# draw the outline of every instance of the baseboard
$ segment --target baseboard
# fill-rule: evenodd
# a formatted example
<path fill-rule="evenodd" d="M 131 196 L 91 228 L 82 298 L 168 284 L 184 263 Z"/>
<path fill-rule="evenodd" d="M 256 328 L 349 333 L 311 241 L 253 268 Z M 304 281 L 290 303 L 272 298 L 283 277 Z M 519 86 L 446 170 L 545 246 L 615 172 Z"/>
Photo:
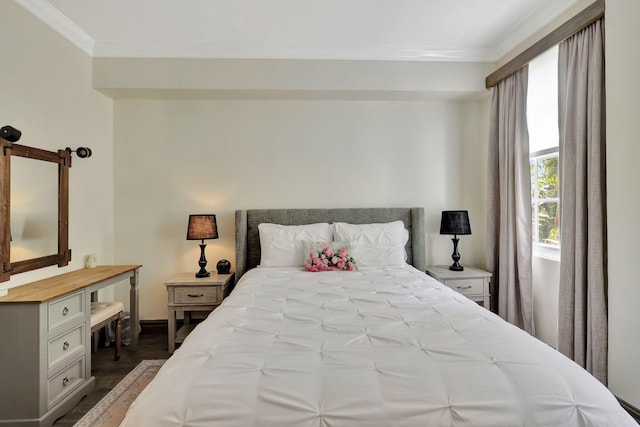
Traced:
<path fill-rule="evenodd" d="M 164 319 L 158 320 L 140 320 L 141 334 L 152 334 L 156 335 L 168 333 L 168 320 Z M 182 327 L 184 323 L 182 319 L 176 319 L 176 327 L 178 328 Z M 194 315 L 193 322 L 197 322 L 203 320 L 195 317 Z"/>
<path fill-rule="evenodd" d="M 163 334 L 167 334 L 168 328 L 168 322 L 165 318 L 165 320 L 140 320 L 141 334 L 151 334 L 156 335 Z"/>
<path fill-rule="evenodd" d="M 618 397 L 616 397 L 623 408 L 640 424 L 640 410 L 622 399 Z"/>

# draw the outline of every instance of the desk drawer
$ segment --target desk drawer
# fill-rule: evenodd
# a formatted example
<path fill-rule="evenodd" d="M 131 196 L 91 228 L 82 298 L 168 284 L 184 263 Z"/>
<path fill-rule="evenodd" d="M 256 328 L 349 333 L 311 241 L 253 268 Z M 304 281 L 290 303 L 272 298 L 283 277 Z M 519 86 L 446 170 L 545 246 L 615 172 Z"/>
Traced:
<path fill-rule="evenodd" d="M 50 369 L 55 365 L 59 363 L 79 349 L 84 349 L 85 341 L 85 327 L 83 323 L 75 328 L 49 341 L 48 346 L 48 368 Z"/>
<path fill-rule="evenodd" d="M 176 287 L 175 292 L 175 304 L 216 304 L 220 302 L 218 295 L 219 286 L 185 286 L 183 287 Z"/>
<path fill-rule="evenodd" d="M 48 305 L 48 329 L 49 331 L 68 322 L 71 322 L 79 318 L 85 318 L 85 312 L 84 301 L 85 297 L 84 290 L 49 302 Z"/>
<path fill-rule="evenodd" d="M 449 287 L 464 295 L 480 295 L 484 293 L 484 283 L 483 279 L 446 279 L 445 285 Z"/>
<path fill-rule="evenodd" d="M 48 406 L 49 409 L 71 392 L 79 385 L 83 383 L 85 379 L 85 358 L 83 357 L 48 380 L 48 384 L 47 388 L 48 394 Z"/>

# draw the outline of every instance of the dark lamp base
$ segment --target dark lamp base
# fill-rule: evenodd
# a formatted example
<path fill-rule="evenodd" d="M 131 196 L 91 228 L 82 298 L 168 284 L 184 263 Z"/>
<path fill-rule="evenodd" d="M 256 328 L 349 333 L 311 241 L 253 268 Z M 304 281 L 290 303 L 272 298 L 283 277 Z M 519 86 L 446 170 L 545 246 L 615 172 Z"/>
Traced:
<path fill-rule="evenodd" d="M 201 278 L 210 277 L 210 272 L 209 272 L 205 270 L 204 272 L 200 271 L 195 274 L 196 279 L 197 278 Z"/>
<path fill-rule="evenodd" d="M 463 271 L 464 269 L 464 267 L 458 264 L 454 264 L 450 266 L 449 269 L 453 271 Z"/>
<path fill-rule="evenodd" d="M 210 274 L 205 268 L 207 264 L 207 261 L 205 257 L 205 250 L 206 244 L 204 244 L 204 240 L 203 239 L 202 244 L 199 245 L 201 250 L 201 255 L 198 263 L 200 267 L 200 269 L 195 275 L 196 278 L 201 278 L 210 277 Z"/>
<path fill-rule="evenodd" d="M 453 263 L 449 268 L 450 270 L 455 271 L 462 271 L 465 269 L 459 263 L 460 258 L 461 258 L 459 253 L 458 250 L 458 244 L 459 240 L 455 234 L 453 240 L 452 238 L 453 246 L 453 251 L 452 258 L 454 262 Z"/>

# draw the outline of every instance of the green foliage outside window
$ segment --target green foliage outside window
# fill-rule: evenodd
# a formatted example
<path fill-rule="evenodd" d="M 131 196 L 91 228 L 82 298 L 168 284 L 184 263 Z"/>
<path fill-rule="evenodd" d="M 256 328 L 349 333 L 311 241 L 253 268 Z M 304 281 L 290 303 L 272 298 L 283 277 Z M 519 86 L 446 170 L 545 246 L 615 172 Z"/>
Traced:
<path fill-rule="evenodd" d="M 554 153 L 548 156 L 535 157 L 531 159 L 530 165 L 532 184 L 532 208 L 534 233 L 534 243 L 544 244 L 559 247 L 559 220 L 558 201 L 559 188 L 558 165 L 558 154 Z"/>

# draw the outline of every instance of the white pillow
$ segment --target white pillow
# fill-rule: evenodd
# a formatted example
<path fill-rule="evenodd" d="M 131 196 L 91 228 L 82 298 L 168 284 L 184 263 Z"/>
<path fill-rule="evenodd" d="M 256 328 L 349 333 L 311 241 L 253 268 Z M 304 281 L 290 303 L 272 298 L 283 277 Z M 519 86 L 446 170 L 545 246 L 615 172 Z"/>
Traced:
<path fill-rule="evenodd" d="M 373 266 L 403 266 L 406 262 L 406 257 L 405 246 L 409 238 L 409 234 L 402 221 L 394 221 L 394 222 L 379 224 L 362 224 L 334 223 L 334 239 L 338 241 L 350 241 L 352 245 L 352 252 L 360 267 Z"/>
<path fill-rule="evenodd" d="M 263 223 L 258 226 L 260 239 L 261 251 L 261 257 L 260 266 L 271 267 L 281 266 L 302 267 L 304 263 L 302 244 L 303 241 L 333 241 L 330 224 L 326 223 L 320 223 L 304 225 L 293 225 L 289 226 L 277 224 Z"/>

